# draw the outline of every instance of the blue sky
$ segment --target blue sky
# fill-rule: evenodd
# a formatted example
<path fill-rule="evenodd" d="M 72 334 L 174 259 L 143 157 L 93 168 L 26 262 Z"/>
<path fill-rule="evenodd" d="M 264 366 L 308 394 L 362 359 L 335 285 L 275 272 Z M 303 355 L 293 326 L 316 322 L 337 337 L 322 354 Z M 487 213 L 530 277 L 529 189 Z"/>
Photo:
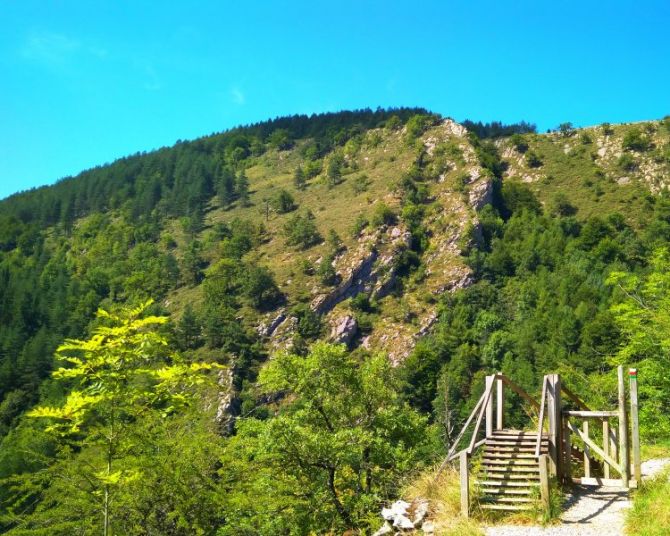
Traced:
<path fill-rule="evenodd" d="M 0 197 L 58 179 L 135 152 L 149 150 L 243 124 L 282 115 L 379 106 L 422 106 L 456 119 L 532 121 L 542 130 L 568 120 L 577 125 L 659 118 L 670 113 L 670 4 L 667 0 L 626 2 L 458 1 L 251 1 L 132 1 L 0 0 Z"/>

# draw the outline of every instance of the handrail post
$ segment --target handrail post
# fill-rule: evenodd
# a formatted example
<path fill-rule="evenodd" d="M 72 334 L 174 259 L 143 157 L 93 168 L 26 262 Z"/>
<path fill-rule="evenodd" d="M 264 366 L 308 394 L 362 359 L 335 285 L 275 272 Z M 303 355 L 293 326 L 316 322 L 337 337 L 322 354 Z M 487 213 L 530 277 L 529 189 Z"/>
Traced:
<path fill-rule="evenodd" d="M 538 459 L 539 465 L 540 489 L 540 494 L 541 500 L 544 510 L 548 516 L 550 512 L 550 493 L 548 469 L 548 456 L 545 454 L 541 454 Z"/>
<path fill-rule="evenodd" d="M 469 483 L 468 460 L 469 456 L 467 451 L 463 450 L 460 454 L 459 458 L 460 458 L 459 468 L 460 472 L 460 489 L 461 511 L 461 515 L 467 519 L 469 516 Z"/>
<path fill-rule="evenodd" d="M 617 370 L 618 384 L 618 396 L 619 426 L 620 456 L 619 461 L 621 468 L 622 486 L 628 488 L 629 486 L 629 479 L 630 467 L 628 447 L 628 431 L 626 411 L 625 400 L 625 387 L 623 366 L 619 365 Z"/>
<path fill-rule="evenodd" d="M 560 482 L 562 479 L 562 425 L 561 412 L 562 410 L 560 376 L 557 374 L 549 374 L 548 379 L 547 400 L 549 423 L 549 442 L 550 463 L 551 474 L 556 475 Z"/>
<path fill-rule="evenodd" d="M 504 427 L 504 384 L 502 378 L 498 377 L 496 381 L 496 430 L 502 430 Z"/>
<path fill-rule="evenodd" d="M 609 421 L 607 418 L 602 421 L 603 448 L 603 452 L 607 455 L 611 454 L 609 451 L 610 439 L 609 425 Z M 604 478 L 609 479 L 610 477 L 610 467 L 608 463 L 604 463 Z M 613 456 L 615 459 L 617 457 Z"/>
<path fill-rule="evenodd" d="M 485 402 L 486 406 L 485 413 L 485 421 L 486 437 L 488 438 L 493 435 L 493 397 L 489 396 Z M 496 376 L 495 374 L 486 376 L 485 388 L 485 392 L 491 393 Z"/>
<path fill-rule="evenodd" d="M 629 382 L 630 402 L 631 424 L 632 447 L 633 453 L 633 472 L 637 487 L 640 488 L 641 484 L 641 465 L 640 448 L 639 431 L 638 398 L 637 369 L 629 369 Z"/>

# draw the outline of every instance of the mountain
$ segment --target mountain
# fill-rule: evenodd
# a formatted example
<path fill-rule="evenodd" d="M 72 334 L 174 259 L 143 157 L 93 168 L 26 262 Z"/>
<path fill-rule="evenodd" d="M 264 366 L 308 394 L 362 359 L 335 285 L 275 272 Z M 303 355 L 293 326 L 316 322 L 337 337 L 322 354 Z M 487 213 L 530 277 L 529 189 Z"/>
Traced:
<path fill-rule="evenodd" d="M 269 397 L 256 388 L 259 371 L 283 351 L 307 356 L 315 341 L 342 342 L 360 361 L 380 352 L 394 367 L 386 374 L 399 376 L 396 393 L 428 421 L 437 423 L 446 408 L 455 408 L 455 421 L 468 417 L 486 370 L 503 370 L 530 391 L 539 389 L 538 377 L 560 368 L 576 383 L 584 384 L 602 372 L 624 338 L 610 307 L 624 298 L 605 281 L 611 272 L 645 273 L 654 252 L 670 241 L 670 206 L 665 194 L 670 176 L 670 120 L 575 129 L 567 123 L 543 135 L 531 125 L 460 123 L 420 109 L 401 108 L 279 118 L 118 160 L 49 186 L 18 194 L 0 202 L 0 436 L 0 477 L 32 474 L 51 463 L 30 460 L 20 452 L 34 428 L 24 415 L 34 404 L 63 400 L 64 388 L 50 377 L 55 349 L 65 338 L 86 338 L 99 324 L 95 311 L 155 299 L 150 312 L 171 317 L 165 333 L 170 345 L 191 358 L 228 367 L 219 377 L 220 395 L 211 395 L 220 433 L 238 441 L 236 418 L 280 412 L 282 397 Z M 297 531 L 351 525 L 356 507 L 335 502 L 325 519 L 305 518 Z M 6 529 L 20 526 L 15 494 L 5 492 L 2 523 Z M 441 451 L 433 445 L 421 460 L 426 464 Z M 39 455 L 47 459 L 56 455 L 50 442 Z M 29 510 L 49 509 L 36 498 Z M 390 492 L 375 490 L 373 505 Z M 241 527 L 219 518 L 219 526 Z"/>

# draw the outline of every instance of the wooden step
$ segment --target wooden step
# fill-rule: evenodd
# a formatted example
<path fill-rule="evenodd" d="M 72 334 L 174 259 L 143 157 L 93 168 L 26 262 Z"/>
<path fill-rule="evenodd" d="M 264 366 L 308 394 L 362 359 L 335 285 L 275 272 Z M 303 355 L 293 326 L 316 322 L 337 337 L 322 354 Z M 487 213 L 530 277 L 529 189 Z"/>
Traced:
<path fill-rule="evenodd" d="M 527 483 L 532 482 L 539 483 L 539 475 L 534 475 L 518 473 L 505 473 L 491 472 L 487 471 L 480 475 L 482 479 L 491 480 L 500 480 L 504 482 L 510 481 L 514 481 Z"/>
<path fill-rule="evenodd" d="M 488 479 L 480 481 L 476 479 L 475 483 L 479 486 L 482 487 L 486 486 L 503 488 L 508 487 L 530 487 L 539 486 L 539 482 L 531 481 L 526 482 L 516 481 L 510 481 L 498 479 Z"/>
<path fill-rule="evenodd" d="M 533 466 L 538 466 L 538 463 L 536 459 L 528 458 L 504 457 L 492 456 L 486 456 L 486 455 L 482 458 L 483 464 L 506 465 Z"/>
<path fill-rule="evenodd" d="M 483 488 L 479 488 L 482 494 L 491 495 L 529 495 L 534 493 L 534 490 L 529 487 L 505 488 L 507 487 L 487 487 Z"/>
<path fill-rule="evenodd" d="M 519 511 L 532 510 L 534 506 L 530 505 L 526 505 L 518 504 L 520 505 L 502 504 L 481 504 L 480 508 L 488 510 L 514 511 Z"/>
<path fill-rule="evenodd" d="M 491 464 L 487 462 L 487 463 L 482 464 L 482 468 L 486 469 L 490 471 L 508 472 L 529 473 L 539 473 L 539 467 L 536 463 L 533 467 L 533 465 L 525 465 L 505 464 L 501 465 L 497 464 Z"/>
<path fill-rule="evenodd" d="M 527 440 L 500 439 L 494 438 L 486 439 L 486 445 L 505 446 L 530 446 L 535 447 L 537 443 L 536 441 L 531 439 Z M 541 441 L 541 445 L 549 443 L 546 441 Z"/>

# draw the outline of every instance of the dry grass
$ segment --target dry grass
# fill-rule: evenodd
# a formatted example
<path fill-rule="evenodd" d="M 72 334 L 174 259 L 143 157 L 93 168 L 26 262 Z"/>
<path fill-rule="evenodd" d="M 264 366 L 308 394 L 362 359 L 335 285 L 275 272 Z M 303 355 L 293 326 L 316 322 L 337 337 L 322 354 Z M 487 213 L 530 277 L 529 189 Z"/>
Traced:
<path fill-rule="evenodd" d="M 429 500 L 431 509 L 429 517 L 435 524 L 435 536 L 479 536 L 484 534 L 480 525 L 476 520 L 463 518 L 460 514 L 460 495 L 459 474 L 454 468 L 447 467 L 438 475 L 435 468 L 425 472 L 418 476 L 404 491 L 402 496 L 409 501 L 416 498 L 424 498 Z"/>

